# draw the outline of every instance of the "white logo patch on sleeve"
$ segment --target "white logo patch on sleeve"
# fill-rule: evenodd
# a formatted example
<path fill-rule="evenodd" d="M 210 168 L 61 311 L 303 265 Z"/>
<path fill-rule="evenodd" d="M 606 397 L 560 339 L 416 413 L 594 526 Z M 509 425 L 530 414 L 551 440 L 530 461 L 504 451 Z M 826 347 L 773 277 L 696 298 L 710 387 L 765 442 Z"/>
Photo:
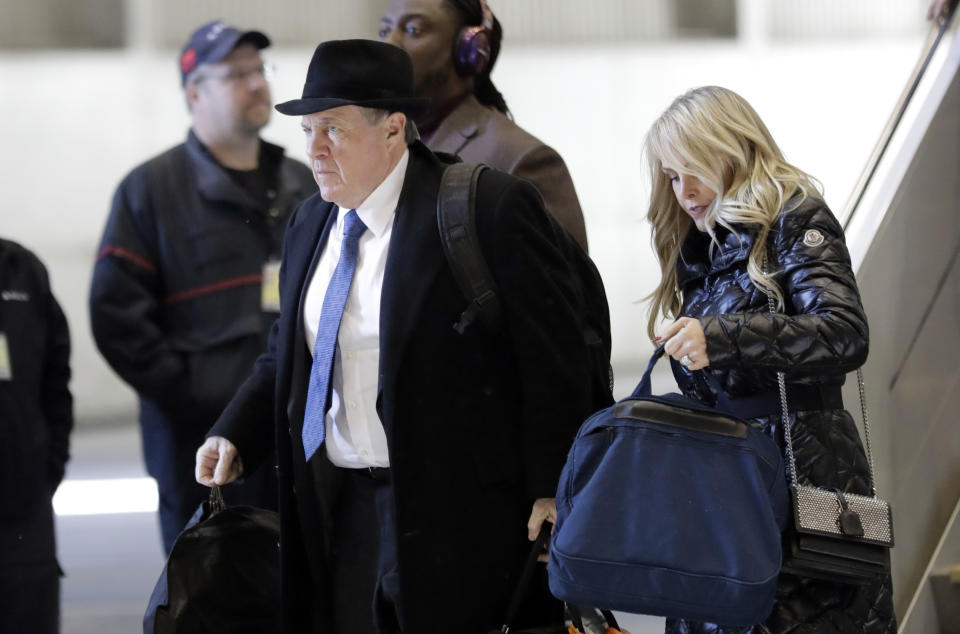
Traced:
<path fill-rule="evenodd" d="M 816 247 L 822 245 L 825 239 L 824 235 L 820 232 L 811 228 L 805 232 L 803 239 L 804 244 L 809 247 Z"/>

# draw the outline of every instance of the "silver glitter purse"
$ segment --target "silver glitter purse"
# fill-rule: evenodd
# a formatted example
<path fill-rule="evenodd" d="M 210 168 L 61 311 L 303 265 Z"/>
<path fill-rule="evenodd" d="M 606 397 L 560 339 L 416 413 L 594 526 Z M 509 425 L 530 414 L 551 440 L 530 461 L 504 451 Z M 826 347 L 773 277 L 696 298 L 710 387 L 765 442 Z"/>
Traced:
<path fill-rule="evenodd" d="M 782 424 L 784 431 L 793 515 L 793 526 L 784 533 L 784 553 L 782 571 L 798 575 L 848 583 L 869 583 L 889 573 L 889 549 L 894 546 L 892 511 L 890 505 L 876 495 L 863 376 L 859 368 L 857 375 L 866 451 L 869 469 L 870 496 L 856 494 L 799 484 L 790 428 L 784 374 L 778 373 Z M 774 312 L 773 298 L 768 296 L 771 312 Z"/>

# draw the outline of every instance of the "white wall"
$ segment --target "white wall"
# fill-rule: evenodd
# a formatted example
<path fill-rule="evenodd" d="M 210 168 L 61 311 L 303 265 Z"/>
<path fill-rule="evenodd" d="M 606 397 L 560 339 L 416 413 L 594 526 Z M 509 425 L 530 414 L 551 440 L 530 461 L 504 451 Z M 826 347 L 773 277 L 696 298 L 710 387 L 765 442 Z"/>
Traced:
<path fill-rule="evenodd" d="M 637 302 L 652 289 L 658 276 L 644 220 L 647 192 L 638 150 L 649 123 L 683 90 L 702 84 L 722 84 L 743 94 L 762 115 L 790 160 L 823 180 L 828 202 L 839 212 L 914 63 L 922 42 L 920 36 L 913 38 L 753 47 L 727 42 L 549 48 L 505 48 L 493 75 L 519 123 L 560 151 L 569 165 L 585 212 L 591 251 L 606 281 L 613 323 L 618 394 L 628 391 L 651 348 L 645 337 L 646 307 Z M 97 245 L 115 185 L 131 167 L 183 138 L 188 125 L 173 52 L 76 52 L 0 54 L 0 164 L 5 196 L 0 211 L 0 234 L 34 248 L 50 267 L 55 291 L 69 316 L 74 339 L 74 390 L 80 423 L 133 416 L 133 397 L 101 361 L 90 338 L 85 299 Z M 280 70 L 273 93 L 278 100 L 299 96 L 311 49 L 270 51 Z M 301 155 L 301 134 L 296 120 L 276 115 L 264 136 L 287 147 L 295 157 Z"/>

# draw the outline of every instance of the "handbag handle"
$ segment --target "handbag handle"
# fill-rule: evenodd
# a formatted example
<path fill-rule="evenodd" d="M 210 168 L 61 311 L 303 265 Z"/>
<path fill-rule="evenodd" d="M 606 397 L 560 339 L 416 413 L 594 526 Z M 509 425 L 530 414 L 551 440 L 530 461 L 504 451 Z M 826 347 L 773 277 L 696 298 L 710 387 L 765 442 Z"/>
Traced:
<path fill-rule="evenodd" d="M 211 516 L 225 509 L 225 501 L 219 486 L 213 485 L 210 489 L 209 500 L 208 504 L 209 512 Z"/>
<path fill-rule="evenodd" d="M 537 565 L 539 556 L 544 550 L 550 537 L 553 524 L 544 520 L 537 538 L 531 548 L 526 561 L 511 598 L 504 622 L 499 631 L 503 633 L 508 633 L 518 613 Z"/>
<path fill-rule="evenodd" d="M 553 524 L 544 520 L 537 538 L 530 550 L 522 572 L 511 597 L 504 623 L 498 631 L 502 634 L 509 634 L 511 628 L 525 596 L 538 563 L 538 557 L 544 550 L 551 536 Z M 574 624 L 579 631 L 584 632 L 582 607 L 566 604 L 567 609 Z M 612 612 L 605 609 L 598 610 L 604 618 L 607 626 L 619 632 L 619 626 Z"/>
<path fill-rule="evenodd" d="M 786 393 L 785 376 L 783 372 L 777 372 L 777 376 L 781 405 L 781 419 L 784 432 L 786 450 L 790 472 L 791 487 L 796 490 L 799 485 L 792 441 L 792 436 L 789 421 L 787 397 Z M 876 497 L 873 462 L 869 431 L 869 425 L 865 397 L 865 390 L 862 369 L 857 367 L 858 389 L 864 430 L 865 446 L 868 462 L 870 491 L 872 497 Z M 776 315 L 775 304 L 772 294 L 766 293 L 770 315 Z M 764 267 L 766 262 L 764 257 Z"/>
<path fill-rule="evenodd" d="M 652 392 L 651 387 L 651 375 L 654 367 L 659 359 L 663 356 L 665 344 L 660 344 L 655 350 L 641 379 L 637 386 L 630 396 L 631 399 L 650 396 Z"/>

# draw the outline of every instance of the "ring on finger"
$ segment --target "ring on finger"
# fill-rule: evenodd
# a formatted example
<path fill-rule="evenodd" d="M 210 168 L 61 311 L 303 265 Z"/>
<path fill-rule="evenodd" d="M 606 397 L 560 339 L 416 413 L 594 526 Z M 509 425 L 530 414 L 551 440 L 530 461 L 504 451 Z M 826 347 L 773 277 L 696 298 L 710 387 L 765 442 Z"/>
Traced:
<path fill-rule="evenodd" d="M 694 364 L 693 363 L 693 362 L 689 355 L 685 354 L 681 357 L 680 362 L 684 367 L 689 367 Z"/>

